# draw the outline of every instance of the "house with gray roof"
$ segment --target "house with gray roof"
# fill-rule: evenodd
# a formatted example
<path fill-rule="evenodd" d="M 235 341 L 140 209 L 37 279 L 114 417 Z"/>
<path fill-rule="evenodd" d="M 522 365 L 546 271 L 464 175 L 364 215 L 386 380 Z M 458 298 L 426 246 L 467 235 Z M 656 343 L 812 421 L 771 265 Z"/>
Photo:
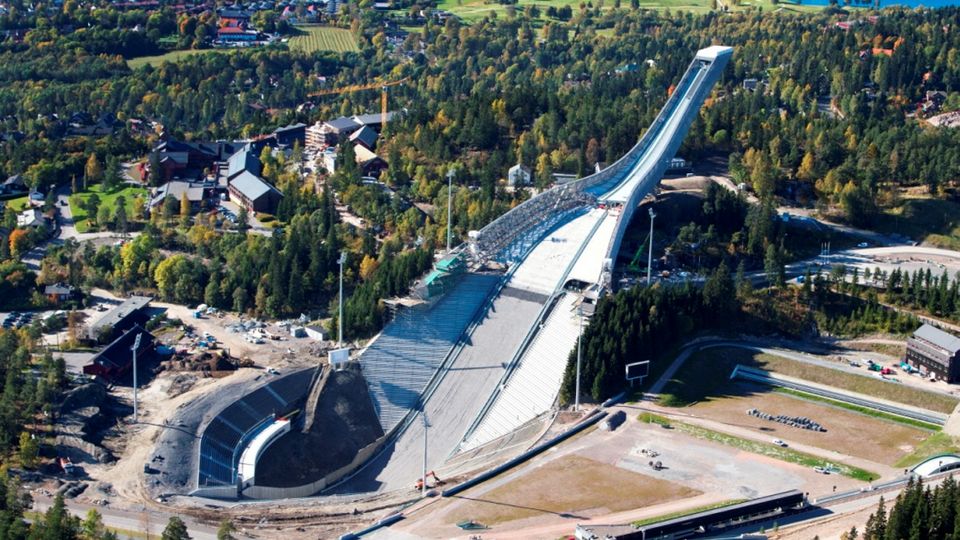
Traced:
<path fill-rule="evenodd" d="M 191 206 L 191 211 L 197 211 L 201 209 L 208 193 L 203 184 L 199 183 L 177 180 L 173 180 L 162 185 L 155 190 L 153 195 L 150 200 L 149 207 L 151 210 L 161 205 L 167 197 L 171 197 L 180 202 L 185 194 Z"/>
<path fill-rule="evenodd" d="M 349 136 L 349 140 L 355 144 L 359 144 L 370 150 L 374 150 L 375 148 L 378 137 L 378 133 L 370 127 L 365 125 L 358 130 L 354 132 Z"/>
<path fill-rule="evenodd" d="M 228 192 L 231 200 L 237 204 L 251 211 L 270 214 L 274 214 L 282 196 L 281 192 L 261 177 L 249 171 L 244 171 L 229 181 Z"/>

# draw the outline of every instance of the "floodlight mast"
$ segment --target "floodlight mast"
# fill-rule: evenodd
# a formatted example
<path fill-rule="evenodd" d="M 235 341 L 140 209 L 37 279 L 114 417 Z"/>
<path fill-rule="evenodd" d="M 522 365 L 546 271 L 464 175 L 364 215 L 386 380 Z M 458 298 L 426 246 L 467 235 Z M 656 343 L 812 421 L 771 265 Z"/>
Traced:
<path fill-rule="evenodd" d="M 648 259 L 647 285 L 651 284 L 652 274 L 652 261 L 653 239 L 653 234 L 654 218 L 657 216 L 652 207 L 649 209 L 650 223 L 649 246 Z"/>
<path fill-rule="evenodd" d="M 583 312 L 582 303 L 578 308 L 579 322 L 577 346 L 576 380 L 575 389 L 575 405 L 574 410 L 579 413 L 580 407 L 580 383 L 582 350 L 583 324 Z"/>
<path fill-rule="evenodd" d="M 423 440 L 423 454 L 422 475 L 421 496 L 426 498 L 427 492 L 427 473 L 428 429 L 430 427 L 425 410 L 422 410 L 421 421 L 422 419 L 424 437 Z"/>
<path fill-rule="evenodd" d="M 342 348 L 343 328 L 343 267 L 346 262 L 347 256 L 346 252 L 342 251 L 338 260 L 339 268 L 339 300 L 338 323 L 338 349 Z"/>
<path fill-rule="evenodd" d="M 134 344 L 131 348 L 132 353 L 133 375 L 133 423 L 138 423 L 138 402 L 137 359 L 137 352 L 140 346 L 142 333 L 138 333 L 135 338 Z"/>
<path fill-rule="evenodd" d="M 451 244 L 452 232 L 451 228 L 452 208 L 452 180 L 456 173 L 454 169 L 450 169 L 447 174 L 448 182 L 448 194 L 447 217 L 446 251 L 448 255 L 451 250 Z"/>

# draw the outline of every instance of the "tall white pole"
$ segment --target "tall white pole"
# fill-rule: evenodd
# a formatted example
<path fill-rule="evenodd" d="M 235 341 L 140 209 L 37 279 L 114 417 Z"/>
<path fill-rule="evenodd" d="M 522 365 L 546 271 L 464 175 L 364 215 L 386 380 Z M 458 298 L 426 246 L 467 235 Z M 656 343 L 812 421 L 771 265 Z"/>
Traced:
<path fill-rule="evenodd" d="M 647 282 L 648 286 L 651 282 L 652 276 L 652 261 L 653 239 L 653 231 L 654 219 L 656 215 L 652 208 L 649 209 L 650 223 L 650 232 L 648 240 L 649 241 L 648 264 Z"/>
<path fill-rule="evenodd" d="M 422 410 L 422 419 L 424 436 L 423 441 L 423 454 L 422 477 L 421 496 L 426 498 L 427 492 L 427 465 L 428 433 L 428 429 L 429 425 L 425 410 Z"/>
<path fill-rule="evenodd" d="M 581 372 L 582 344 L 583 315 L 582 306 L 578 307 L 579 323 L 577 347 L 576 379 L 575 388 L 575 411 L 580 411 L 580 384 Z"/>
<path fill-rule="evenodd" d="M 133 422 L 138 423 L 138 384 L 137 373 L 138 369 L 137 362 L 137 353 L 141 340 L 142 334 L 137 334 L 134 344 L 131 348 L 132 352 L 133 376 Z"/>
<path fill-rule="evenodd" d="M 339 266 L 339 300 L 338 323 L 338 349 L 342 348 L 343 326 L 343 306 L 344 302 L 343 297 L 343 266 L 346 261 L 346 252 L 342 252 L 338 260 Z"/>
<path fill-rule="evenodd" d="M 452 209 L 452 180 L 455 174 L 455 170 L 451 169 L 447 172 L 448 184 L 448 197 L 447 220 L 446 252 L 449 253 L 451 249 L 451 241 L 452 233 L 451 229 Z"/>

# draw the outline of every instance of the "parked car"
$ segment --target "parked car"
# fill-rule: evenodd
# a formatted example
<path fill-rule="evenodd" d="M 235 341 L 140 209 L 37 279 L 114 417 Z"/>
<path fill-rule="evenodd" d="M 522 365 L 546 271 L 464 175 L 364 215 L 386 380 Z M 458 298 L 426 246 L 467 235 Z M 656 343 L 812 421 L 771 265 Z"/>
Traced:
<path fill-rule="evenodd" d="M 783 441 L 779 439 L 775 439 L 771 442 L 776 445 L 782 447 L 786 447 L 789 445 Z"/>

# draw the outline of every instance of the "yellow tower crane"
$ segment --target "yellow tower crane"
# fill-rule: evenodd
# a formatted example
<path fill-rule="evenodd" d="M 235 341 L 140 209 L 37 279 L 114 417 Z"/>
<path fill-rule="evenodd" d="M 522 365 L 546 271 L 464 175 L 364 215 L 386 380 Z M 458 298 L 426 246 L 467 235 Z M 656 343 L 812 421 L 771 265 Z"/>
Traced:
<path fill-rule="evenodd" d="M 387 122 L 388 103 L 387 88 L 393 86 L 402 84 L 408 81 L 409 77 L 405 77 L 399 80 L 387 82 L 380 82 L 358 85 L 354 85 L 343 87 L 320 90 L 307 95 L 311 97 L 340 94 L 380 88 L 381 90 L 381 127 L 385 126 Z"/>

